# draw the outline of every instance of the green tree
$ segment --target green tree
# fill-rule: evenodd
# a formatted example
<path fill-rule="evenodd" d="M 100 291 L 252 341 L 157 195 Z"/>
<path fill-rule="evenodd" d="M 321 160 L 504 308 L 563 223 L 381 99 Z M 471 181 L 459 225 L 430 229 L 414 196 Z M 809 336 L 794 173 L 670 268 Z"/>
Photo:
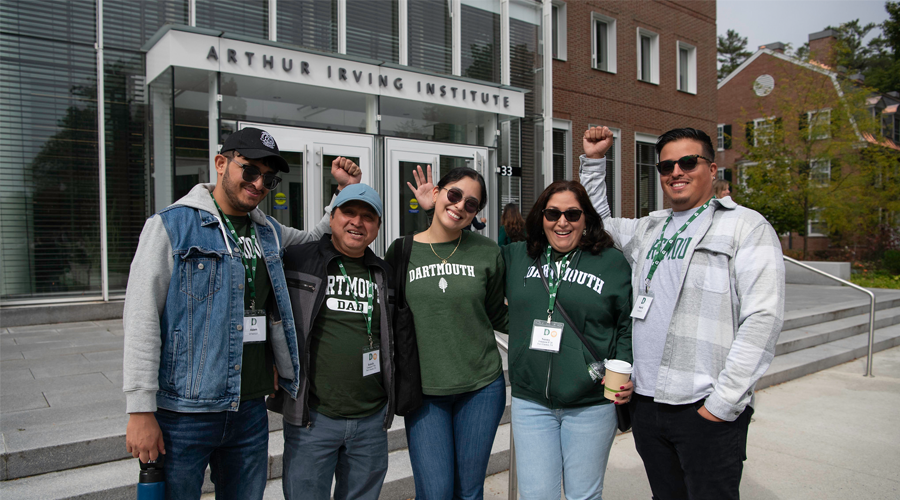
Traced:
<path fill-rule="evenodd" d="M 766 120 L 745 120 L 745 153 L 739 162 L 743 187 L 738 202 L 763 213 L 779 233 L 797 232 L 803 237 L 803 259 L 808 255 L 808 228 L 810 221 L 824 220 L 829 231 L 846 229 L 841 214 L 855 209 L 861 198 L 871 199 L 873 193 L 871 187 L 878 166 L 859 152 L 869 145 L 863 140 L 864 134 L 876 131 L 876 121 L 866 109 L 867 90 L 841 83 L 842 98 L 838 93 L 832 79 L 818 71 L 806 68 L 790 62 L 783 62 L 775 81 L 791 82 L 784 90 L 758 99 L 755 109 L 745 110 L 745 117 L 775 116 Z"/>
<path fill-rule="evenodd" d="M 747 37 L 741 37 L 735 30 L 729 29 L 725 35 L 719 35 L 717 42 L 718 61 L 720 65 L 718 69 L 718 80 L 720 81 L 726 77 L 732 72 L 752 54 L 746 50 L 747 42 Z"/>
<path fill-rule="evenodd" d="M 835 64 L 839 70 L 849 75 L 862 73 L 866 85 L 883 93 L 900 90 L 900 2 L 891 1 L 884 3 L 889 18 L 880 24 L 870 23 L 861 26 L 858 19 L 842 24 L 838 27 L 828 27 L 838 33 L 835 47 Z M 876 28 L 880 28 L 882 33 L 866 42 L 863 40 Z"/>

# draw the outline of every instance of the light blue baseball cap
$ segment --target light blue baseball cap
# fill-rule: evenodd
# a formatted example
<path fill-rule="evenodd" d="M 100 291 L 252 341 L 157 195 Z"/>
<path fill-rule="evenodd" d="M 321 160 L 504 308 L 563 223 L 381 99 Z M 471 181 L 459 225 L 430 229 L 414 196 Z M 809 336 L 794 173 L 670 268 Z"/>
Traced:
<path fill-rule="evenodd" d="M 381 219 L 383 211 L 382 206 L 382 201 L 375 189 L 365 184 L 358 183 L 346 186 L 337 195 L 332 206 L 332 211 L 347 202 L 357 200 L 362 201 L 370 205 Z"/>

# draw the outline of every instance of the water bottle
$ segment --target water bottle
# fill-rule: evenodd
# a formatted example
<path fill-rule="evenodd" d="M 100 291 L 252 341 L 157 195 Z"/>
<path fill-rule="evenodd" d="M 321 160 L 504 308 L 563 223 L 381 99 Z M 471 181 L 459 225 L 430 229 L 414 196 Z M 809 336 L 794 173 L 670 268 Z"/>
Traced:
<path fill-rule="evenodd" d="M 145 464 L 139 459 L 140 468 L 139 481 L 137 488 L 137 500 L 165 500 L 165 476 L 163 467 L 164 463 L 164 455 L 160 454 L 156 460 L 152 460 Z"/>

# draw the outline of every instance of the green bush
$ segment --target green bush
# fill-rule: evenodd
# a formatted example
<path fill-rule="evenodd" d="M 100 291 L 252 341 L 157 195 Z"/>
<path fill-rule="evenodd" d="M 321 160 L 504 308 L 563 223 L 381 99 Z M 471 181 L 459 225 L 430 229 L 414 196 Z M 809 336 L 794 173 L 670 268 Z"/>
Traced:
<path fill-rule="evenodd" d="M 900 275 L 900 251 L 896 250 L 888 250 L 884 252 L 883 263 L 884 266 L 887 271 L 894 275 Z"/>

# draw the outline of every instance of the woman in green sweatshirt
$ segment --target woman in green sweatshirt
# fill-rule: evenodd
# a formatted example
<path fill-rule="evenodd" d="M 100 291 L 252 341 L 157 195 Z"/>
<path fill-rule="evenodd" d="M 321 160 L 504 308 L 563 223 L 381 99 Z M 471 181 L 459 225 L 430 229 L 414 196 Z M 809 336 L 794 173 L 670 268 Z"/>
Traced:
<path fill-rule="evenodd" d="M 568 498 L 601 498 L 603 479 L 609 453 L 616 431 L 616 416 L 613 401 L 604 397 L 604 386 L 589 374 L 588 366 L 596 360 L 575 331 L 576 327 L 602 360 L 617 359 L 632 363 L 631 324 L 631 270 L 622 253 L 616 249 L 581 184 L 571 181 L 556 181 L 541 194 L 527 218 L 527 240 L 502 247 L 506 268 L 506 294 L 509 305 L 509 373 L 512 390 L 512 420 L 520 494 L 523 499 L 559 499 L 561 492 L 561 475 L 565 481 L 565 493 Z M 616 403 L 628 401 L 631 391 L 630 381 L 624 391 L 618 391 Z M 561 305 L 573 324 L 569 324 L 560 312 Z M 547 278 L 546 288 L 540 274 Z"/>
<path fill-rule="evenodd" d="M 455 168 L 443 176 L 436 187 L 422 177 L 414 191 L 424 210 L 434 207 L 433 222 L 427 230 L 415 235 L 409 263 L 405 271 L 406 299 L 413 316 L 421 365 L 423 405 L 404 417 L 417 500 L 456 498 L 481 499 L 491 447 L 505 406 L 505 387 L 501 360 L 494 338 L 494 330 L 507 331 L 508 314 L 504 299 L 504 263 L 498 246 L 493 240 L 464 229 L 486 204 L 487 191 L 482 176 L 470 168 Z M 402 239 L 397 239 L 388 250 L 385 260 L 393 262 L 395 252 L 402 252 Z"/>

